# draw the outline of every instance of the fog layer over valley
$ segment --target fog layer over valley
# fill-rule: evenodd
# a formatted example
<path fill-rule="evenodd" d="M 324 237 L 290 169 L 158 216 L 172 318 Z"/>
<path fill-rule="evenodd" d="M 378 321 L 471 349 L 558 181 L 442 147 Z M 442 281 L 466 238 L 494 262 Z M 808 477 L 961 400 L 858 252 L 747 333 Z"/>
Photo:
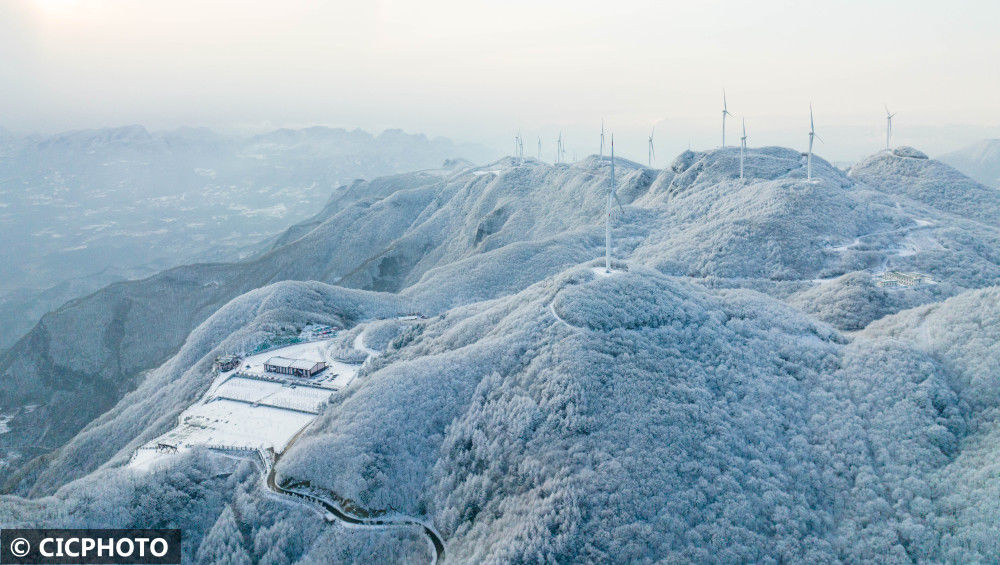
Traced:
<path fill-rule="evenodd" d="M 444 556 L 448 562 L 985 562 L 1000 552 L 1000 484 L 994 479 L 1000 455 L 1000 193 L 909 147 L 877 153 L 844 172 L 815 157 L 810 182 L 800 152 L 767 146 L 748 150 L 745 181 L 739 179 L 739 149 L 685 152 L 663 170 L 616 159 L 616 190 L 622 206 L 612 212 L 613 272 L 603 269 L 604 224 L 611 165 L 606 157 L 559 165 L 508 158 L 487 165 L 408 173 L 341 185 L 321 210 L 242 260 L 178 267 L 139 281 L 117 283 L 51 312 L 0 358 L 4 496 L 0 497 L 2 523 L 54 526 L 184 527 L 186 560 L 282 563 L 421 562 Z M 128 466 L 135 450 L 176 426 L 178 415 L 209 392 L 216 357 L 284 343 L 315 324 L 345 328 L 330 339 L 329 351 L 359 371 L 273 463 L 273 484 L 336 502 L 361 517 L 407 518 L 397 526 L 346 527 L 305 503 L 279 498 L 265 477 L 268 463 L 208 449 L 176 454 L 149 471 Z"/>
<path fill-rule="evenodd" d="M 32 327 L 42 315 L 74 297 L 86 295 L 114 281 L 146 277 L 163 269 L 197 261 L 233 260 L 259 251 L 262 241 L 311 216 L 329 199 L 332 188 L 357 178 L 373 178 L 394 173 L 440 167 L 445 160 L 462 157 L 479 161 L 494 157 L 484 148 L 390 130 L 378 134 L 317 127 L 299 130 L 283 129 L 255 135 L 220 134 L 207 129 L 190 128 L 152 133 L 139 125 L 47 135 L 19 135 L 0 129 L 0 242 L 0 350 L 8 347 Z"/>

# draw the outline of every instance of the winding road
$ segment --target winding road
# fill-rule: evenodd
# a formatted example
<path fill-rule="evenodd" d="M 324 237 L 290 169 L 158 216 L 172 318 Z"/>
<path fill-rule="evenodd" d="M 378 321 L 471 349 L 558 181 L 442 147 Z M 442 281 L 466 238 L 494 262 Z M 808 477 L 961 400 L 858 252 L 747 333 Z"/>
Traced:
<path fill-rule="evenodd" d="M 298 488 L 305 483 L 298 483 L 293 480 L 282 485 L 276 479 L 276 467 L 281 458 L 310 427 L 308 422 L 290 438 L 277 455 L 272 448 L 237 446 L 221 444 L 213 445 L 199 444 L 191 447 L 207 449 L 225 456 L 244 460 L 249 456 L 260 464 L 264 486 L 271 496 L 284 498 L 286 502 L 305 505 L 319 512 L 327 522 L 339 521 L 352 527 L 385 528 L 417 527 L 423 532 L 432 548 L 432 563 L 436 564 L 444 562 L 445 550 L 442 538 L 432 525 L 415 517 L 395 513 L 389 514 L 381 510 L 368 510 L 357 506 L 354 502 L 331 491 L 314 487 Z M 367 346 L 364 342 L 366 326 L 358 333 L 353 342 L 353 347 L 365 353 L 368 359 L 381 353 Z M 224 397 L 229 401 L 294 411 L 316 416 L 316 412 L 236 398 Z M 229 378 L 218 382 L 214 382 L 205 395 L 197 402 L 202 404 L 213 399 L 215 394 Z M 233 377 L 267 380 L 253 375 L 237 374 Z M 179 417 L 178 425 L 182 424 L 183 412 Z M 140 451 L 142 447 L 133 454 L 133 460 Z M 410 320 L 408 315 L 399 319 Z M 302 383 L 303 388 L 312 386 Z"/>
<path fill-rule="evenodd" d="M 361 330 L 355 338 L 352 345 L 356 349 L 365 352 L 367 355 L 372 356 L 379 355 L 379 352 L 375 350 L 370 348 L 364 344 L 364 339 L 367 329 L 368 328 Z"/>
<path fill-rule="evenodd" d="M 277 462 L 281 459 L 281 454 L 274 455 L 273 461 L 263 452 L 257 451 L 266 474 L 265 485 L 268 490 L 278 495 L 289 497 L 308 503 L 321 509 L 329 522 L 331 517 L 351 526 L 380 528 L 399 527 L 419 527 L 430 541 L 434 551 L 434 564 L 444 563 L 445 550 L 442 538 L 431 526 L 414 517 L 399 515 L 384 517 L 359 516 L 347 511 L 336 502 L 310 493 L 302 492 L 281 486 L 275 479 Z M 371 349 L 364 345 L 365 329 L 358 334 L 353 343 L 354 348 L 361 350 L 370 356 L 379 355 L 378 351 Z M 303 428 L 291 438 L 282 453 L 286 453 L 307 429 Z M 366 515 L 378 514 L 378 512 L 362 511 Z M 333 493 L 330 493 L 334 499 L 342 498 Z"/>
<path fill-rule="evenodd" d="M 275 479 L 276 471 L 276 466 L 280 456 L 276 457 L 273 463 L 268 464 L 266 457 L 261 455 L 267 473 L 265 483 L 268 490 L 277 494 L 296 498 L 305 501 L 321 508 L 330 516 L 349 525 L 356 526 L 381 528 L 394 527 L 419 527 L 428 538 L 434 549 L 434 564 L 444 562 L 445 550 L 443 542 L 439 534 L 431 527 L 425 523 L 415 518 L 403 516 L 380 518 L 370 518 L 357 516 L 347 512 L 335 503 L 315 495 L 285 488 L 278 484 Z"/>

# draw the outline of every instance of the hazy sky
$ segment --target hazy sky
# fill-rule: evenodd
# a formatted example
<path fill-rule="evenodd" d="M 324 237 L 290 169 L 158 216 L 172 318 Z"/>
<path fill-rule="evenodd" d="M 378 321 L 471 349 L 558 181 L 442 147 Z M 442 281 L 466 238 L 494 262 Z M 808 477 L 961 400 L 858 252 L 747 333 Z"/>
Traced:
<path fill-rule="evenodd" d="M 550 159 L 557 131 L 565 130 L 571 154 L 595 152 L 601 117 L 605 118 L 625 156 L 645 161 L 645 138 L 654 122 L 661 163 L 689 144 L 699 149 L 719 145 L 722 89 L 727 89 L 732 120 L 728 140 L 737 144 L 739 116 L 747 116 L 751 144 L 805 145 L 810 100 L 815 108 L 820 155 L 837 160 L 858 158 L 884 145 L 884 102 L 896 113 L 896 140 L 936 154 L 988 135 L 1000 136 L 1000 1 L 690 1 L 396 1 L 304 2 L 296 1 L 10 0 L 0 3 L 0 126 L 23 131 L 45 131 L 137 123 L 156 129 L 185 125 L 249 128 L 322 124 L 379 130 L 392 127 L 509 147 L 515 129 L 523 131 L 533 154 L 539 134 Z"/>

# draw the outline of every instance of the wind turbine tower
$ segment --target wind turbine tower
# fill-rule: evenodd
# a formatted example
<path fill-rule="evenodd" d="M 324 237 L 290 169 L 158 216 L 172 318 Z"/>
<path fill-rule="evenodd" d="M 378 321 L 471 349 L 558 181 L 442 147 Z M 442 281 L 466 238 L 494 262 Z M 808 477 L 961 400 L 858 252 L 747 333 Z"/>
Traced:
<path fill-rule="evenodd" d="M 561 162 L 562 144 L 562 132 L 560 131 L 559 135 L 556 141 L 556 152 L 555 163 L 558 164 Z"/>
<path fill-rule="evenodd" d="M 747 135 L 746 133 L 745 118 L 743 118 L 742 123 L 742 131 L 740 151 L 740 180 L 743 181 L 744 179 L 744 162 L 745 156 Z"/>
<path fill-rule="evenodd" d="M 600 153 L 599 155 L 602 161 L 603 159 L 603 150 L 605 142 L 605 128 L 604 119 L 602 118 L 601 122 L 600 145 Z"/>
<path fill-rule="evenodd" d="M 612 132 L 611 139 L 611 165 L 610 182 L 607 197 L 607 209 L 605 239 L 605 265 L 607 274 L 611 272 L 610 262 L 611 234 L 611 217 L 613 208 L 613 204 L 612 200 L 615 196 L 614 154 L 614 141 Z"/>
<path fill-rule="evenodd" d="M 648 163 L 651 168 L 655 157 L 654 144 L 654 140 L 655 126 L 654 126 L 648 138 Z"/>
<path fill-rule="evenodd" d="M 886 150 L 890 150 L 891 144 L 890 146 L 892 131 L 892 118 L 896 115 L 892 112 L 891 114 L 886 104 L 885 108 L 886 110 L 887 123 L 886 140 Z"/>
<path fill-rule="evenodd" d="M 537 157 L 541 162 L 542 154 L 541 145 L 541 141 L 540 137 L 538 137 L 537 144 Z"/>
<path fill-rule="evenodd" d="M 723 92 L 724 104 L 722 112 L 722 148 L 726 148 L 725 140 L 725 136 L 726 130 L 725 126 L 726 120 L 727 115 L 733 115 L 728 112 L 726 98 L 725 89 Z"/>
<path fill-rule="evenodd" d="M 809 143 L 809 147 L 807 159 L 807 180 L 812 180 L 812 158 L 813 152 L 812 150 L 814 138 L 822 140 L 819 136 L 815 134 L 813 115 L 813 110 L 810 103 L 810 122 Z"/>

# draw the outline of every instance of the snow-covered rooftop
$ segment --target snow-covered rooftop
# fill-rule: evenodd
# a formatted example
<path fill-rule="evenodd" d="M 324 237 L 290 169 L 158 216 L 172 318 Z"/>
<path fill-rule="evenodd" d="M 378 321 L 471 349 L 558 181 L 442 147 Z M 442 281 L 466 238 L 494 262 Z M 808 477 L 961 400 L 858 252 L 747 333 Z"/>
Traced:
<path fill-rule="evenodd" d="M 311 371 L 315 369 L 318 366 L 324 364 L 322 362 L 300 359 L 296 359 L 279 356 L 275 356 L 268 359 L 265 363 L 266 365 Z"/>

